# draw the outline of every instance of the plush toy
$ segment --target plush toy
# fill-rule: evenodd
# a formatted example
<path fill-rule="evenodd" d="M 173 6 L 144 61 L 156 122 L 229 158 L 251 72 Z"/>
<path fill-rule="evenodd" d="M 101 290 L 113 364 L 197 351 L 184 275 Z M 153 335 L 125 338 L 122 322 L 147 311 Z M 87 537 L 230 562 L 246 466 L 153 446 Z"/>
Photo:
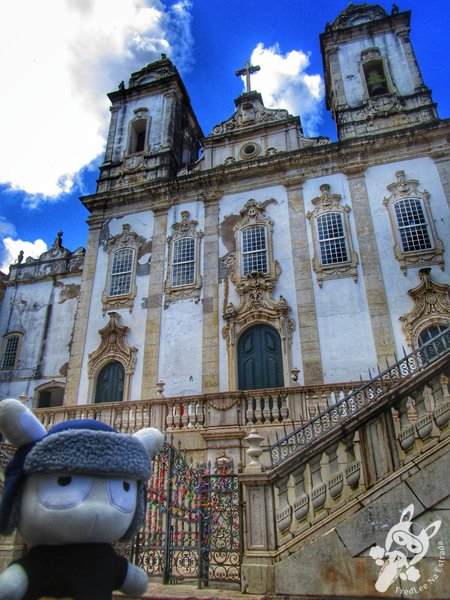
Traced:
<path fill-rule="evenodd" d="M 63 598 L 67 600 L 110 600 L 114 589 L 133 596 L 144 594 L 147 587 L 147 576 L 144 571 L 117 554 L 111 545 L 115 541 L 128 541 L 137 533 L 145 513 L 145 483 L 151 472 L 150 460 L 162 448 L 163 436 L 158 430 L 150 428 L 142 429 L 133 435 L 123 434 L 100 422 L 88 419 L 68 421 L 55 426 L 47 432 L 33 413 L 17 400 L 9 399 L 0 402 L 0 431 L 17 449 L 5 472 L 4 493 L 0 507 L 0 534 L 10 534 L 16 527 L 30 549 L 24 557 L 12 563 L 0 576 L 0 600 L 37 600 L 41 598 Z"/>

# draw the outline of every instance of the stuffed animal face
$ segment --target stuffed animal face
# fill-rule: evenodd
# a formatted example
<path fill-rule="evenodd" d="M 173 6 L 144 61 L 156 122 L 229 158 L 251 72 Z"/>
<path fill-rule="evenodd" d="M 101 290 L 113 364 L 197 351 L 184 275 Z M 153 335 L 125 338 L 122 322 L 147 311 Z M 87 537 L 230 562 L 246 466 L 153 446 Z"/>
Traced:
<path fill-rule="evenodd" d="M 96 421 L 84 419 L 61 423 L 47 432 L 30 410 L 15 400 L 0 401 L 0 429 L 18 449 L 6 470 L 5 491 L 0 512 L 0 532 L 8 533 L 16 526 L 29 546 L 83 543 L 112 543 L 118 540 L 127 541 L 137 532 L 145 511 L 145 483 L 151 472 L 150 460 L 161 448 L 164 438 L 158 430 L 146 427 L 132 435 L 119 433 L 107 425 Z"/>
<path fill-rule="evenodd" d="M 32 474 L 27 477 L 22 494 L 19 512 L 18 530 L 30 546 L 45 544 L 52 545 L 82 543 L 111 543 L 123 537 L 131 525 L 137 504 L 137 482 L 132 479 L 99 477 L 66 473 Z"/>

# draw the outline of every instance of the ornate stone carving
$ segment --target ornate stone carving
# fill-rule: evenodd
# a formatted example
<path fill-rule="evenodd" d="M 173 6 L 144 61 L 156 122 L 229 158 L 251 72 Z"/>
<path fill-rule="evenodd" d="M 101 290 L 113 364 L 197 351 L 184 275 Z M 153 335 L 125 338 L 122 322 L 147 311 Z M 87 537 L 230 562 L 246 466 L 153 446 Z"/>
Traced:
<path fill-rule="evenodd" d="M 371 118 L 393 114 L 403 111 L 403 107 L 399 97 L 395 94 L 384 94 L 386 95 L 377 96 L 368 99 L 364 106 L 364 110 L 366 118 Z"/>
<path fill-rule="evenodd" d="M 122 227 L 122 232 L 108 240 L 105 248 L 109 255 L 109 261 L 107 281 L 102 295 L 103 309 L 103 315 L 109 309 L 116 307 L 126 307 L 132 310 L 134 303 L 134 299 L 136 295 L 136 287 L 135 276 L 138 250 L 146 240 L 134 232 L 130 231 L 130 225 L 125 223 Z M 128 292 L 120 295 L 110 295 L 111 274 L 114 253 L 119 250 L 129 248 L 133 251 L 133 261 L 131 273 L 131 282 Z"/>
<path fill-rule="evenodd" d="M 251 324 L 268 323 L 274 326 L 280 334 L 283 344 L 283 350 L 287 351 L 292 339 L 292 334 L 295 329 L 295 321 L 288 316 L 291 309 L 284 297 L 280 295 L 279 300 L 273 299 L 272 295 L 274 284 L 265 280 L 259 273 L 249 273 L 241 283 L 240 289 L 236 288 L 240 296 L 240 304 L 236 307 L 233 303 L 229 302 L 225 309 L 223 317 L 227 324 L 223 330 L 223 336 L 227 341 L 228 346 L 234 346 L 241 331 Z"/>
<path fill-rule="evenodd" d="M 448 285 L 439 283 L 433 281 L 430 275 L 431 268 L 419 269 L 420 284 L 407 292 L 413 301 L 413 308 L 408 312 L 401 316 L 400 318 L 405 336 L 409 345 L 418 345 L 418 337 L 421 331 L 431 326 L 440 324 L 445 326 L 449 323 L 450 317 L 450 303 L 448 295 Z"/>
<path fill-rule="evenodd" d="M 283 109 L 269 109 L 264 106 L 260 94 L 253 92 L 240 96 L 237 109 L 231 118 L 215 126 L 212 131 L 212 135 L 218 135 L 259 124 L 287 120 L 290 116 L 287 110 Z"/>
<path fill-rule="evenodd" d="M 168 263 L 167 272 L 164 289 L 165 293 L 165 308 L 170 303 L 182 299 L 191 298 L 198 302 L 200 295 L 200 291 L 202 284 L 202 278 L 200 272 L 200 243 L 204 232 L 197 230 L 198 221 L 194 220 L 190 220 L 190 213 L 187 211 L 181 211 L 181 221 L 177 222 L 172 225 L 173 234 L 167 238 L 168 248 Z M 181 285 L 174 285 L 173 278 L 173 261 L 174 255 L 173 251 L 175 243 L 184 238 L 192 238 L 194 246 L 193 271 L 193 277 L 192 282 Z"/>
<path fill-rule="evenodd" d="M 341 206 L 341 196 L 337 194 L 330 194 L 330 184 L 322 184 L 320 187 L 321 195 L 312 199 L 312 202 L 315 207 L 313 211 L 309 211 L 306 215 L 311 225 L 311 229 L 314 246 L 313 268 L 316 273 L 318 285 L 322 287 L 324 280 L 351 277 L 357 282 L 358 276 L 357 266 L 358 264 L 358 257 L 353 248 L 348 216 L 351 210 L 348 205 Z M 338 262 L 334 262 L 326 263 L 322 258 L 321 244 L 326 241 L 319 239 L 317 220 L 320 216 L 335 213 L 337 218 L 341 224 L 343 237 L 341 239 L 341 243 L 346 247 L 341 249 L 345 251 L 346 259 Z"/>
<path fill-rule="evenodd" d="M 273 221 L 264 214 L 265 210 L 263 204 L 250 199 L 240 212 L 241 217 L 233 229 L 236 235 L 236 250 L 225 257 L 224 262 L 228 267 L 230 280 L 234 285 L 240 300 L 237 307 L 231 301 L 224 307 L 223 318 L 226 324 L 223 328 L 222 335 L 226 340 L 231 364 L 236 364 L 236 342 L 242 332 L 250 326 L 265 323 L 274 327 L 280 335 L 282 343 L 283 361 L 285 369 L 285 380 L 289 382 L 290 355 L 293 331 L 295 330 L 295 321 L 288 316 L 292 309 L 282 295 L 278 300 L 273 298 L 273 291 L 281 271 L 279 263 L 273 258 L 272 239 L 272 231 Z M 267 271 L 263 273 L 255 270 L 243 275 L 241 232 L 250 226 L 261 226 L 266 228 Z M 234 374 L 230 374 L 230 388 L 234 387 Z"/>
<path fill-rule="evenodd" d="M 394 238 L 394 253 L 396 258 L 399 262 L 403 274 L 406 275 L 408 268 L 424 266 L 432 264 L 438 264 L 443 271 L 444 267 L 443 253 L 444 249 L 441 241 L 437 235 L 430 207 L 430 194 L 426 189 L 422 192 L 418 190 L 419 181 L 412 179 L 406 179 L 404 170 L 400 170 L 395 173 L 397 181 L 387 186 L 391 196 L 383 198 L 383 204 L 387 207 Z M 420 205 L 419 209 L 422 213 L 424 221 L 415 223 L 412 225 L 424 227 L 429 238 L 430 246 L 415 250 L 404 249 L 399 231 L 399 223 L 396 215 L 395 208 L 396 203 L 405 199 L 409 199 L 416 202 Z"/>
<path fill-rule="evenodd" d="M 93 384 L 95 379 L 103 367 L 110 362 L 120 362 L 124 369 L 125 374 L 124 387 L 124 393 L 123 397 L 125 401 L 129 400 L 130 382 L 135 369 L 137 348 L 131 347 L 127 342 L 126 337 L 129 331 L 128 327 L 119 324 L 120 316 L 117 312 L 108 312 L 109 320 L 106 326 L 99 330 L 101 341 L 99 347 L 93 352 L 89 354 L 88 365 L 88 375 L 90 382 L 90 395 L 91 399 L 94 386 Z"/>
<path fill-rule="evenodd" d="M 356 5 L 352 3 L 349 3 L 346 9 L 338 15 L 338 16 L 334 21 L 329 28 L 333 31 L 346 28 L 358 24 L 378 20 L 387 17 L 387 13 L 381 6 L 377 5 L 360 4 Z"/>

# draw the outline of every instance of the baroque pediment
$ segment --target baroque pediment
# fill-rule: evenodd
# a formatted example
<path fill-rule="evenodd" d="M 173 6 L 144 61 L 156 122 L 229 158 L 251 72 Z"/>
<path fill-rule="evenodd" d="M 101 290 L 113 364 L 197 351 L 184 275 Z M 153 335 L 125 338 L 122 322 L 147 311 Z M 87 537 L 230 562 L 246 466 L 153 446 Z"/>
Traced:
<path fill-rule="evenodd" d="M 264 106 L 261 95 L 256 92 L 250 92 L 241 95 L 236 101 L 237 105 L 237 109 L 231 118 L 215 126 L 212 131 L 212 135 L 218 135 L 228 133 L 237 130 L 255 126 L 255 125 L 264 124 L 286 120 L 291 116 L 286 109 L 269 109 Z"/>
<path fill-rule="evenodd" d="M 417 344 L 420 331 L 430 326 L 438 324 L 447 324 L 450 319 L 450 303 L 448 293 L 449 290 L 448 285 L 436 282 L 431 277 L 431 268 L 424 268 L 419 270 L 420 284 L 415 288 L 408 291 L 408 295 L 413 299 L 413 305 L 412 309 L 400 317 L 405 336 L 409 344 Z"/>

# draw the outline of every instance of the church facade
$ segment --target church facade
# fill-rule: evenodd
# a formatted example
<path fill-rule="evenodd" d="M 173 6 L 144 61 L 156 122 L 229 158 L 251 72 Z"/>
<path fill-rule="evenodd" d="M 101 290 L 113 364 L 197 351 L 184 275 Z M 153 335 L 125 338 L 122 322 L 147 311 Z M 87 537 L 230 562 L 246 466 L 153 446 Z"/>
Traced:
<path fill-rule="evenodd" d="M 450 172 L 450 121 L 440 119 L 415 57 L 409 36 L 410 13 L 351 3 L 321 34 L 327 105 L 337 123 L 338 141 L 304 136 L 299 116 L 265 106 L 262 96 L 251 88 L 252 65 L 245 64 L 246 90 L 235 101 L 235 112 L 204 137 L 177 69 L 166 56 L 132 74 L 128 84 L 111 93 L 111 123 L 96 192 L 81 199 L 90 212 L 87 249 L 66 250 L 60 231 L 51 248 L 38 259 L 20 257 L 0 281 L 0 398 L 18 397 L 34 409 L 46 427 L 68 418 L 93 417 L 126 432 L 150 425 L 166 431 L 173 455 L 177 446 L 213 473 L 232 477 L 241 491 L 231 521 L 238 538 L 230 568 L 243 591 L 278 600 L 286 598 L 448 597 L 448 450 L 450 405 L 448 360 L 450 303 L 448 299 Z M 412 513 L 422 528 L 421 576 L 380 569 L 392 541 L 385 535 L 394 527 L 409 531 Z M 0 543 L 0 567 L 22 551 L 18 539 Z M 150 569 L 163 562 L 152 544 L 144 562 Z M 151 534 L 156 507 L 149 504 L 151 525 L 140 540 Z M 189 550 L 199 552 L 198 539 Z"/>
<path fill-rule="evenodd" d="M 356 380 L 447 326 L 449 160 L 448 155 L 448 121 L 440 120 L 417 63 L 409 37 L 409 12 L 386 13 L 380 6 L 351 5 L 321 34 L 327 105 L 336 121 L 339 141 L 304 137 L 299 117 L 265 107 L 261 95 L 250 88 L 235 100 L 236 112 L 204 137 L 176 68 L 166 56 L 131 76 L 129 85 L 111 93 L 111 124 L 96 193 L 81 200 L 91 212 L 86 252 L 64 250 L 60 234 L 51 250 L 38 259 L 12 264 L 2 305 L 2 366 L 0 386 L 2 396 L 26 394 L 34 406 L 77 404 L 151 398 L 164 383 L 164 395 L 172 396 L 351 381 Z"/>

